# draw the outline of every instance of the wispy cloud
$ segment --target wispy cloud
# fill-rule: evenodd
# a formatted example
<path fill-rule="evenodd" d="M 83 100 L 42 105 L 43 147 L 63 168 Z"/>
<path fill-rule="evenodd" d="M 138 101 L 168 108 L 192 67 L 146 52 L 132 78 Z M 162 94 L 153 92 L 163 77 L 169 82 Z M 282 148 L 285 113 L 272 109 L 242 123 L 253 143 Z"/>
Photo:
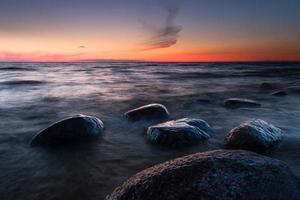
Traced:
<path fill-rule="evenodd" d="M 144 50 L 150 50 L 170 47 L 176 44 L 178 40 L 179 34 L 182 29 L 181 25 L 176 25 L 175 20 L 179 12 L 179 7 L 175 6 L 172 6 L 167 8 L 167 16 L 164 23 L 163 27 L 159 28 L 155 28 L 147 23 L 143 23 L 146 28 L 154 30 L 154 33 L 152 37 L 142 45 L 145 47 L 141 49 Z"/>
<path fill-rule="evenodd" d="M 80 46 L 77 47 L 83 49 L 86 48 L 88 48 L 84 45 L 80 45 Z"/>

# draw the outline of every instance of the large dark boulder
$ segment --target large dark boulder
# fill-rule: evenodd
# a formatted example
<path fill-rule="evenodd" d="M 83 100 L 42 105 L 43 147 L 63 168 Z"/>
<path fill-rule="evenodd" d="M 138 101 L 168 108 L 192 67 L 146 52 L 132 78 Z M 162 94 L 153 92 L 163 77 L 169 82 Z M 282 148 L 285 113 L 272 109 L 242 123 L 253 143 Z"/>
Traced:
<path fill-rule="evenodd" d="M 258 152 L 264 152 L 272 150 L 278 145 L 282 138 L 282 129 L 278 128 L 273 125 L 268 123 L 263 120 L 259 119 L 253 119 L 255 120 L 250 120 L 232 129 L 225 137 L 226 142 L 228 147 L 233 148 L 243 149 L 250 150 Z"/>
<path fill-rule="evenodd" d="M 150 104 L 143 106 L 137 108 L 129 111 L 124 114 L 126 118 L 130 121 L 149 120 L 154 120 L 165 119 L 169 117 L 169 113 L 167 109 L 164 105 L 153 103 L 155 104 Z"/>
<path fill-rule="evenodd" d="M 31 144 L 32 146 L 45 145 L 58 145 L 62 144 L 80 142 L 88 140 L 96 137 L 100 135 L 103 131 L 104 127 L 103 122 L 99 119 L 95 117 L 83 115 L 78 115 L 56 122 L 40 132 L 32 139 Z"/>
<path fill-rule="evenodd" d="M 224 101 L 224 104 L 227 109 L 228 108 L 235 109 L 233 108 L 249 107 L 260 107 L 261 105 L 261 104 L 253 100 L 240 98 L 229 98 Z"/>
<path fill-rule="evenodd" d="M 218 150 L 202 153 L 198 153 L 183 157 L 160 164 L 147 169 L 135 175 L 125 182 L 106 197 L 106 200 L 202 200 L 280 200 L 284 199 L 295 200 L 299 200 L 300 194 L 300 186 L 299 181 L 284 162 L 254 153 L 242 150 Z"/>
<path fill-rule="evenodd" d="M 174 120 L 159 124 L 155 125 L 149 127 L 147 131 L 147 139 L 153 143 L 171 147 L 181 147 L 190 145 L 194 144 L 200 140 L 207 139 L 209 138 L 211 133 L 213 132 L 209 124 L 203 120 L 199 119 L 187 118 L 182 119 Z"/>

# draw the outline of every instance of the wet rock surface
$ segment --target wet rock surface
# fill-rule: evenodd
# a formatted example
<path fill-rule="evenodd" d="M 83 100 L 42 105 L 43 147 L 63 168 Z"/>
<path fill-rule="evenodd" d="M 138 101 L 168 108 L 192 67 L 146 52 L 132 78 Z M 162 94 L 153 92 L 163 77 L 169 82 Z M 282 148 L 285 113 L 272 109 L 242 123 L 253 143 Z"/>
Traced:
<path fill-rule="evenodd" d="M 159 124 L 149 127 L 147 131 L 147 138 L 150 142 L 170 147 L 181 147 L 190 145 L 194 144 L 200 140 L 208 139 L 213 132 L 209 124 L 203 120 L 199 119 L 189 118 L 184 118 L 182 119 L 174 120 Z"/>
<path fill-rule="evenodd" d="M 240 98 L 229 98 L 224 101 L 224 104 L 227 109 L 228 108 L 232 109 L 246 107 L 260 107 L 261 105 L 261 104 L 253 100 Z"/>
<path fill-rule="evenodd" d="M 126 181 L 109 195 L 105 200 L 163 200 L 197 200 L 201 199 L 208 200 L 214 199 L 231 200 L 246 200 L 289 199 L 294 200 L 299 199 L 300 194 L 299 181 L 284 162 L 277 160 L 251 152 L 242 150 L 217 150 L 203 153 L 198 153 L 176 159 L 154 166 L 136 174 Z"/>
<path fill-rule="evenodd" d="M 52 145 L 60 145 L 70 143 L 76 143 L 92 139 L 98 136 L 103 132 L 104 126 L 102 121 L 96 117 L 83 115 L 75 115 L 75 116 L 56 122 L 40 132 L 33 138 L 31 142 L 31 146 Z"/>
<path fill-rule="evenodd" d="M 167 109 L 164 105 L 160 104 L 152 103 L 154 104 L 150 104 L 143 106 L 137 108 L 129 111 L 124 114 L 126 118 L 130 121 L 134 121 L 147 120 L 152 120 L 165 119 L 169 117 L 169 113 Z"/>
<path fill-rule="evenodd" d="M 234 148 L 250 150 L 260 152 L 264 152 L 272 150 L 278 145 L 282 138 L 282 130 L 278 128 L 273 125 L 268 123 L 263 120 L 259 119 L 254 119 L 241 124 L 233 129 L 225 136 L 225 140 L 229 148 Z"/>

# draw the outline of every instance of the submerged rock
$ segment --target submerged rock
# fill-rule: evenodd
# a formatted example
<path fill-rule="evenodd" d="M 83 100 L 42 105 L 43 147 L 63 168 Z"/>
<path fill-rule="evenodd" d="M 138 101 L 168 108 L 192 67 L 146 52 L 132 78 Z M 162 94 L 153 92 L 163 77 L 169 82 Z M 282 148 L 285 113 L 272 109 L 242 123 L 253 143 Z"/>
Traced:
<path fill-rule="evenodd" d="M 232 129 L 225 137 L 226 142 L 228 147 L 233 148 L 243 149 L 255 151 L 259 152 L 263 152 L 271 150 L 281 141 L 282 137 L 282 130 L 260 119 L 255 119 L 246 122 Z"/>
<path fill-rule="evenodd" d="M 287 94 L 284 90 L 280 90 L 278 91 L 272 92 L 271 95 L 276 96 L 286 96 Z"/>
<path fill-rule="evenodd" d="M 104 127 L 103 122 L 99 119 L 95 117 L 83 115 L 76 115 L 76 116 L 65 119 L 57 122 L 48 127 L 40 132 L 32 139 L 31 144 L 32 146 L 45 145 L 56 145 L 77 142 L 79 142 L 99 136 L 103 131 Z"/>
<path fill-rule="evenodd" d="M 267 90 L 271 90 L 278 89 L 284 87 L 282 85 L 278 83 L 273 83 L 265 82 L 261 84 L 260 87 L 262 89 Z"/>
<path fill-rule="evenodd" d="M 228 98 L 230 99 L 226 99 L 224 102 L 225 107 L 229 108 L 233 108 L 250 107 L 260 107 L 261 105 L 261 104 L 253 100 L 240 98 Z"/>
<path fill-rule="evenodd" d="M 198 153 L 172 160 L 149 168 L 138 173 L 125 182 L 106 197 L 106 200 L 197 200 L 201 199 L 206 200 L 216 199 L 229 200 L 264 200 L 271 199 L 275 200 L 284 199 L 297 200 L 300 196 L 300 186 L 299 181 L 284 162 L 277 160 L 251 152 L 240 150 L 217 150 L 203 153 Z"/>
<path fill-rule="evenodd" d="M 165 119 L 169 117 L 169 113 L 167 109 L 164 105 L 160 104 L 154 104 L 156 103 L 152 104 L 151 104 L 143 106 L 140 107 L 129 111 L 124 114 L 127 119 L 131 121 L 148 120 L 150 120 Z"/>
<path fill-rule="evenodd" d="M 292 94 L 300 94 L 300 86 L 291 86 L 286 88 L 287 93 Z"/>
<path fill-rule="evenodd" d="M 172 147 L 178 147 L 190 145 L 195 143 L 201 140 L 209 138 L 211 133 L 213 132 L 209 124 L 203 120 L 197 119 L 184 118 L 182 119 L 174 120 L 159 124 L 149 127 L 147 131 L 147 139 L 155 144 L 159 144 Z"/>

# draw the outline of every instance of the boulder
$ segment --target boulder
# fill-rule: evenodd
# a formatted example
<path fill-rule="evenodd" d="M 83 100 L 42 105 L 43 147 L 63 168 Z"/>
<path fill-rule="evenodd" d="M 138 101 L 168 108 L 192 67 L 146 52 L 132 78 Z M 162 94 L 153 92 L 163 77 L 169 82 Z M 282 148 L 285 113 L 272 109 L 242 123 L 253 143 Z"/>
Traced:
<path fill-rule="evenodd" d="M 100 135 L 103 131 L 104 127 L 103 122 L 99 119 L 95 117 L 83 115 L 75 115 L 75 116 L 59 121 L 51 125 L 45 129 L 41 131 L 32 139 L 31 144 L 32 146 L 47 145 L 57 145 L 69 143 L 79 142 L 94 138 Z"/>
<path fill-rule="evenodd" d="M 260 107 L 261 105 L 261 104 L 253 100 L 240 98 L 229 98 L 224 101 L 224 104 L 227 109 L 228 108 L 235 109 L 233 108 L 249 107 Z"/>
<path fill-rule="evenodd" d="M 200 200 L 263 200 L 277 200 L 282 199 L 299 200 L 300 194 L 300 186 L 299 181 L 289 168 L 284 162 L 277 160 L 251 152 L 242 150 L 216 150 L 203 153 L 198 153 L 179 158 L 159 164 L 140 172 L 135 175 L 114 190 L 111 194 L 106 197 L 106 200 Z"/>
<path fill-rule="evenodd" d="M 269 151 L 275 148 L 282 139 L 282 130 L 260 119 L 253 119 L 255 120 L 250 120 L 232 129 L 225 137 L 226 142 L 228 147 L 233 148 L 243 149 L 250 150 L 258 152 L 264 152 Z"/>
<path fill-rule="evenodd" d="M 182 119 L 174 120 L 159 124 L 149 127 L 147 131 L 147 139 L 153 143 L 171 147 L 180 147 L 190 145 L 195 143 L 199 141 L 199 140 L 208 139 L 213 131 L 208 123 L 203 120 L 199 119 L 187 118 Z"/>
<path fill-rule="evenodd" d="M 137 108 L 129 111 L 124 114 L 126 118 L 130 121 L 148 120 L 152 120 L 165 119 L 169 117 L 169 113 L 167 109 L 164 105 L 153 103 L 155 104 L 150 104 L 143 106 Z"/>

